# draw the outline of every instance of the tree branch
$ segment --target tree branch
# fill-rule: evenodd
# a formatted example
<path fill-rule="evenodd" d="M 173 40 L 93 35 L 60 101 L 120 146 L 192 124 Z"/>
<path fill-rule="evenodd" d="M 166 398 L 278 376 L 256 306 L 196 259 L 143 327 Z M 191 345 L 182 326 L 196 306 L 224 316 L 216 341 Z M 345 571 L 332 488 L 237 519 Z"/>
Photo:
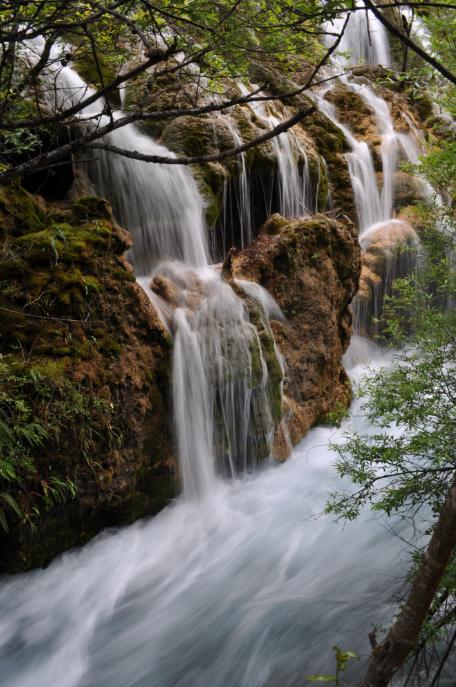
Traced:
<path fill-rule="evenodd" d="M 408 596 L 395 621 L 391 626 L 384 641 L 374 649 L 371 655 L 365 675 L 359 683 L 359 687 L 386 687 L 407 658 L 415 646 L 422 626 L 427 617 L 437 589 L 451 557 L 456 549 L 456 479 L 449 488 L 428 546 L 416 571 Z"/>
<path fill-rule="evenodd" d="M 452 83 L 456 85 L 456 76 L 433 57 L 426 52 L 386 18 L 371 0 L 363 0 L 365 5 L 387 29 L 391 33 L 396 36 L 399 40 L 410 48 L 427 62 L 443 76 Z"/>

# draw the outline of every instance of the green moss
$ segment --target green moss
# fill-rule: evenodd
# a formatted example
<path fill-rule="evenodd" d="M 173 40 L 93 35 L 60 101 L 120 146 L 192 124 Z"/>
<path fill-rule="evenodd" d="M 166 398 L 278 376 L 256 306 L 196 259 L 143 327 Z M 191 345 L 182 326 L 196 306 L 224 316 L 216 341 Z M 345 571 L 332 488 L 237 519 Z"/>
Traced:
<path fill-rule="evenodd" d="M 269 377 L 272 383 L 276 385 L 281 383 L 283 379 L 283 371 L 277 356 L 274 338 L 270 329 L 267 327 L 262 330 L 260 334 L 260 338 L 262 353 L 268 369 Z"/>
<path fill-rule="evenodd" d="M 317 206 L 317 211 L 324 211 L 328 207 L 329 187 L 329 183 L 326 164 L 323 156 L 319 155 L 315 160 L 315 177 L 313 172 L 310 173 L 316 188 L 318 184 L 318 190 L 316 202 Z"/>
<path fill-rule="evenodd" d="M 249 342 L 250 355 L 251 361 L 251 383 L 253 388 L 257 387 L 261 383 L 263 376 L 262 353 L 259 338 L 252 336 Z"/>
<path fill-rule="evenodd" d="M 112 356 L 119 354 L 122 350 L 122 345 L 113 335 L 108 335 L 103 338 L 98 347 L 101 353 L 106 354 Z M 152 379 L 148 379 L 148 381 L 153 381 Z"/>
<path fill-rule="evenodd" d="M 219 163 L 209 163 L 202 165 L 194 165 L 193 170 L 194 176 L 200 191 L 205 201 L 205 211 L 207 226 L 214 227 L 222 210 L 223 198 L 223 190 L 227 175 L 226 169 Z"/>
<path fill-rule="evenodd" d="M 6 228 L 5 224 L 13 227 L 19 232 L 24 229 L 38 231 L 44 227 L 46 222 L 46 213 L 27 191 L 25 191 L 17 181 L 8 185 L 0 188 L 0 219 Z"/>
<path fill-rule="evenodd" d="M 82 44 L 75 49 L 73 56 L 73 67 L 86 83 L 93 86 L 105 86 L 112 82 L 118 75 L 118 67 L 108 60 L 103 57 L 102 50 L 97 50 L 97 54 L 98 66 L 90 45 Z M 118 90 L 114 89 L 107 94 L 107 98 L 113 107 L 119 108 L 121 104 L 121 98 Z"/>
<path fill-rule="evenodd" d="M 33 362 L 33 369 L 34 373 L 41 377 L 48 379 L 52 383 L 61 383 L 65 378 L 68 365 L 68 360 L 43 358 L 34 357 Z"/>
<path fill-rule="evenodd" d="M 112 220 L 112 215 L 109 204 L 106 200 L 96 197 L 88 196 L 80 199 L 72 204 L 71 209 L 73 218 L 76 222 L 85 221 L 98 218 Z"/>
<path fill-rule="evenodd" d="M 286 227 L 289 221 L 278 213 L 274 213 L 274 214 L 270 216 L 262 226 L 260 230 L 260 233 L 272 236 L 274 235 L 278 235 L 284 227 Z"/>

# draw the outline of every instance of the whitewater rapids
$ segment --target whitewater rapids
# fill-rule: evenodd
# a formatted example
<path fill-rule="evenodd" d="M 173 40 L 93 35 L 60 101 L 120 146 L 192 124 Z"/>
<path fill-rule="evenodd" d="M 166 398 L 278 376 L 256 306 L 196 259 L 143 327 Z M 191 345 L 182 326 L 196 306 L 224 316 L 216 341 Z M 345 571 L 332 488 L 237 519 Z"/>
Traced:
<path fill-rule="evenodd" d="M 395 596 L 408 563 L 400 537 L 407 525 L 387 522 L 369 511 L 344 527 L 321 514 L 328 492 L 341 485 L 334 471 L 335 456 L 328 444 L 341 438 L 348 424 L 366 430 L 358 400 L 349 419 L 341 431 L 322 426 L 311 431 L 286 463 L 233 481 L 216 480 L 210 494 L 199 502 L 179 498 L 156 517 L 117 531 L 105 532 L 83 549 L 69 552 L 53 562 L 48 569 L 4 579 L 0 589 L 0 673 L 3 687 L 292 687 L 306 684 L 305 675 L 333 669 L 332 645 L 337 644 L 366 656 L 369 651 L 367 635 L 373 624 L 391 620 Z M 366 371 L 365 364 L 351 369 L 355 378 Z M 384 362 L 374 351 L 374 366 Z M 352 665 L 356 673 L 361 664 Z"/>

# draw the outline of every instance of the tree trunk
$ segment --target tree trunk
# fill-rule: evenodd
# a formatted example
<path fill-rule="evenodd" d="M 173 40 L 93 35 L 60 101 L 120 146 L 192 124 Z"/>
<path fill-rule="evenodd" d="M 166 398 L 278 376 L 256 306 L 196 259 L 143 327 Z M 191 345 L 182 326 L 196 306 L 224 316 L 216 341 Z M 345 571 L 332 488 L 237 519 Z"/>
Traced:
<path fill-rule="evenodd" d="M 387 687 L 394 675 L 404 663 L 416 644 L 423 624 L 426 619 L 439 584 L 449 560 L 456 548 L 456 478 L 446 496 L 430 541 L 415 574 L 408 596 L 396 619 L 390 628 L 384 641 L 373 649 L 365 675 L 359 683 L 359 687 Z"/>

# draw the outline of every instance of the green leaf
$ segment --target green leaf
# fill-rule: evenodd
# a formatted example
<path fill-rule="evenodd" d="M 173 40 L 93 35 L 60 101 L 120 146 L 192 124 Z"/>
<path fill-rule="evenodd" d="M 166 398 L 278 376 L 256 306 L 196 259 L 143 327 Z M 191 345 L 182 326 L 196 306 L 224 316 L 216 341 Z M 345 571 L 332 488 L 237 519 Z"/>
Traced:
<path fill-rule="evenodd" d="M 311 682 L 329 683 L 337 681 L 336 680 L 336 676 L 332 675 L 327 675 L 321 674 L 323 675 L 313 675 L 307 676 L 307 680 Z"/>

